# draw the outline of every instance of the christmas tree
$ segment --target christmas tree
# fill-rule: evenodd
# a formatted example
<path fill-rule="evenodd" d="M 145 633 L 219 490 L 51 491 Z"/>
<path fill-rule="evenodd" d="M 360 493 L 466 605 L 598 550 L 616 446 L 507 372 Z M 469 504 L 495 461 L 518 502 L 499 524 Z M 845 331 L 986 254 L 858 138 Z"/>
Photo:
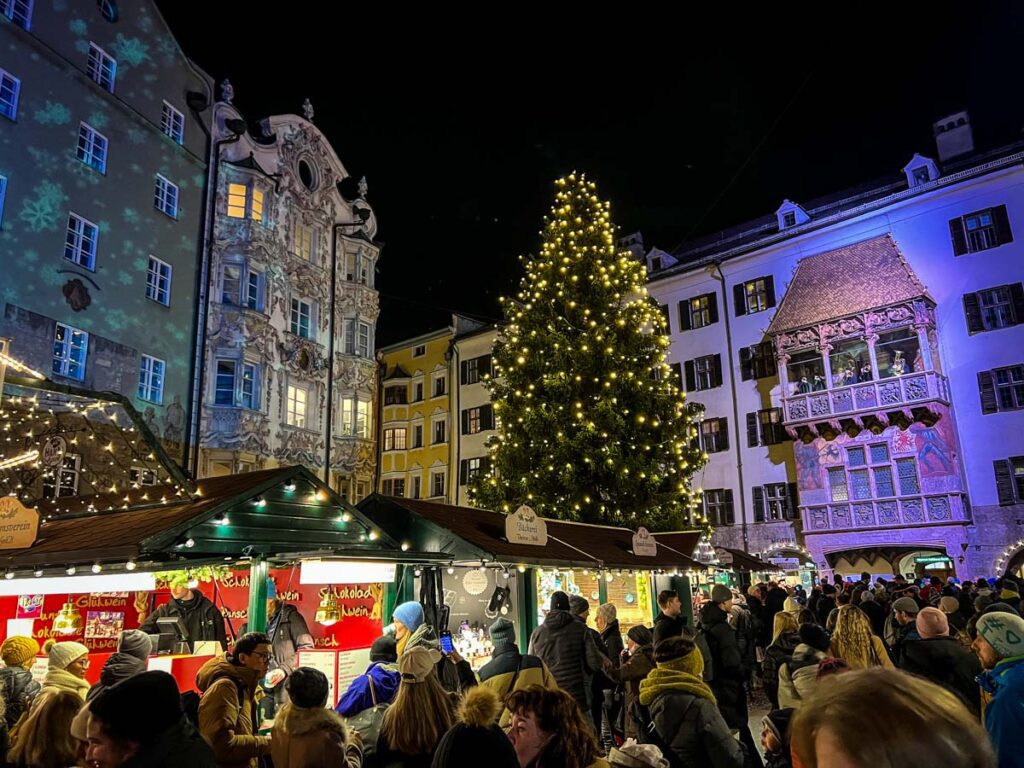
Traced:
<path fill-rule="evenodd" d="M 598 198 L 595 184 L 574 173 L 556 182 L 555 202 L 545 223 L 539 255 L 523 258 L 525 271 L 516 299 L 503 299 L 506 326 L 493 351 L 494 377 L 488 381 L 499 423 L 498 435 L 489 444 L 492 461 L 489 471 L 475 477 L 470 491 L 477 506 L 509 512 L 526 503 L 542 516 L 586 522 L 665 530 L 702 521 L 689 480 L 706 458 L 690 444 L 697 433 L 677 377 L 665 361 L 669 343 L 666 320 L 658 304 L 646 292 L 644 267 L 629 252 L 616 252 L 609 203 Z"/>

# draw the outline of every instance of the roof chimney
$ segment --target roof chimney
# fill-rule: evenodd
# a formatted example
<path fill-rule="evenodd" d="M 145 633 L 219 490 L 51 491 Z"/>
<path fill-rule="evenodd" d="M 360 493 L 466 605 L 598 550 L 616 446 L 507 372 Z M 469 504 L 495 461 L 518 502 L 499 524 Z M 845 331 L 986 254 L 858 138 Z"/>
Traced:
<path fill-rule="evenodd" d="M 960 111 L 936 121 L 933 125 L 933 131 L 940 161 L 945 161 L 973 151 L 974 147 L 973 138 L 969 116 L 966 111 Z"/>

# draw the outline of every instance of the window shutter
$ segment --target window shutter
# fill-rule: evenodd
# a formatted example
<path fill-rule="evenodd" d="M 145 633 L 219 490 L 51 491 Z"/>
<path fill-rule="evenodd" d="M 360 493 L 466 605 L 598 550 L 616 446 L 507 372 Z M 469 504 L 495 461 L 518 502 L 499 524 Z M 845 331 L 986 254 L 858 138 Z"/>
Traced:
<path fill-rule="evenodd" d="M 725 517 L 725 524 L 731 525 L 735 523 L 735 515 L 732 489 L 725 489 L 723 493 L 725 504 L 726 502 Z"/>
<path fill-rule="evenodd" d="M 664 332 L 671 334 L 670 308 L 667 304 L 665 305 L 659 305 L 659 309 L 664 319 L 666 327 L 666 331 Z"/>
<path fill-rule="evenodd" d="M 753 378 L 752 351 L 751 347 L 741 347 L 739 351 L 739 359 L 741 371 L 741 380 L 745 381 Z"/>
<path fill-rule="evenodd" d="M 1012 231 L 1010 227 L 1006 206 L 1001 204 L 993 209 L 993 216 L 995 223 L 999 246 L 1013 241 Z"/>
<path fill-rule="evenodd" d="M 962 218 L 957 218 L 949 221 L 951 235 L 954 253 L 955 257 L 963 254 L 968 253 L 967 241 Z"/>
<path fill-rule="evenodd" d="M 795 520 L 799 518 L 798 507 L 799 501 L 797 484 L 793 482 L 787 483 L 788 489 L 788 519 Z"/>
<path fill-rule="evenodd" d="M 744 285 L 741 283 L 734 286 L 734 298 L 735 316 L 742 316 L 746 314 L 745 292 Z"/>
<path fill-rule="evenodd" d="M 758 416 L 757 412 L 748 412 L 746 415 L 746 423 L 748 447 L 756 447 L 758 444 Z"/>
<path fill-rule="evenodd" d="M 463 435 L 469 434 L 469 410 L 463 410 L 461 414 L 461 430 Z"/>
<path fill-rule="evenodd" d="M 492 373 L 492 358 L 490 354 L 479 357 L 479 374 L 482 379 L 484 375 L 490 376 Z"/>
<path fill-rule="evenodd" d="M 718 322 L 717 294 L 711 293 L 712 294 L 707 294 L 708 298 L 709 316 L 709 325 Z"/>
<path fill-rule="evenodd" d="M 723 417 L 718 419 L 718 424 L 719 430 L 718 435 L 719 451 L 727 451 L 729 447 L 728 418 Z"/>
<path fill-rule="evenodd" d="M 988 414 L 998 412 L 998 404 L 992 372 L 988 371 L 982 371 L 978 373 L 978 380 L 981 402 L 981 409 L 983 414 Z"/>
<path fill-rule="evenodd" d="M 994 467 L 996 487 L 999 505 L 1003 506 L 1007 505 L 1011 505 L 1015 503 L 1015 499 L 1011 466 L 1009 460 L 997 460 L 993 462 Z"/>
<path fill-rule="evenodd" d="M 767 299 L 767 306 L 771 308 L 776 306 L 774 283 L 774 279 L 772 275 L 764 277 Z"/>
<path fill-rule="evenodd" d="M 714 361 L 713 368 L 713 382 L 712 386 L 722 386 L 722 379 L 721 356 L 720 354 L 715 354 L 713 360 Z"/>
<path fill-rule="evenodd" d="M 482 430 L 495 429 L 493 404 L 487 404 L 481 407 L 481 426 Z"/>
<path fill-rule="evenodd" d="M 460 463 L 460 485 L 466 485 L 468 481 L 468 460 L 464 459 Z"/>
<path fill-rule="evenodd" d="M 460 361 L 460 383 L 463 385 L 467 384 L 468 378 L 468 361 Z"/>
<path fill-rule="evenodd" d="M 682 387 L 683 383 L 682 374 L 682 367 L 681 363 L 671 363 L 670 366 L 676 379 L 677 386 Z"/>
<path fill-rule="evenodd" d="M 968 293 L 963 295 L 963 300 L 967 327 L 969 334 L 974 334 L 985 330 L 981 312 L 979 299 L 977 293 Z"/>
<path fill-rule="evenodd" d="M 689 300 L 685 300 L 678 303 L 678 310 L 680 331 L 691 330 L 690 304 Z"/>
<path fill-rule="evenodd" d="M 695 377 L 694 360 L 689 360 L 684 362 L 685 372 L 685 388 L 688 393 L 696 391 Z"/>
<path fill-rule="evenodd" d="M 764 490 L 762 486 L 754 486 L 752 489 L 754 522 L 765 522 L 765 507 Z"/>
<path fill-rule="evenodd" d="M 1011 303 L 1015 324 L 1024 324 L 1024 285 L 1017 283 L 1010 286 Z"/>

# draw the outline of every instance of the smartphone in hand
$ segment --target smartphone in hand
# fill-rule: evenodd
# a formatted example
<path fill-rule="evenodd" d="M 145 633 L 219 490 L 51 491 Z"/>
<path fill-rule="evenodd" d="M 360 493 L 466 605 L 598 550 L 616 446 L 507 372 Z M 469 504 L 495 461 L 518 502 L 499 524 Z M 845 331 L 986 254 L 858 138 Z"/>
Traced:
<path fill-rule="evenodd" d="M 454 652 L 454 647 L 452 637 L 452 633 L 446 630 L 440 633 L 440 643 L 442 652 L 446 655 L 448 655 Z"/>

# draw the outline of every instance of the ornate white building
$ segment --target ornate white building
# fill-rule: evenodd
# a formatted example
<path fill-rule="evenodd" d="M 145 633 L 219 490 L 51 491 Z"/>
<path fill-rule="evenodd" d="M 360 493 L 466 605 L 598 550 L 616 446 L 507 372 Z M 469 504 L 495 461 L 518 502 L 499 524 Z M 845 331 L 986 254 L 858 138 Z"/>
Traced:
<path fill-rule="evenodd" d="M 374 345 L 375 326 L 379 311 L 373 276 L 379 253 L 376 216 L 366 201 L 366 181 L 353 182 L 325 136 L 312 124 L 313 110 L 307 100 L 303 114 L 272 116 L 249 128 L 231 101 L 231 86 L 225 83 L 214 113 L 216 208 L 206 273 L 199 277 L 206 287 L 205 349 L 201 369 L 200 475 L 213 476 L 300 463 L 328 479 L 332 487 L 354 502 L 372 491 L 376 458 L 374 414 L 377 373 Z"/>

